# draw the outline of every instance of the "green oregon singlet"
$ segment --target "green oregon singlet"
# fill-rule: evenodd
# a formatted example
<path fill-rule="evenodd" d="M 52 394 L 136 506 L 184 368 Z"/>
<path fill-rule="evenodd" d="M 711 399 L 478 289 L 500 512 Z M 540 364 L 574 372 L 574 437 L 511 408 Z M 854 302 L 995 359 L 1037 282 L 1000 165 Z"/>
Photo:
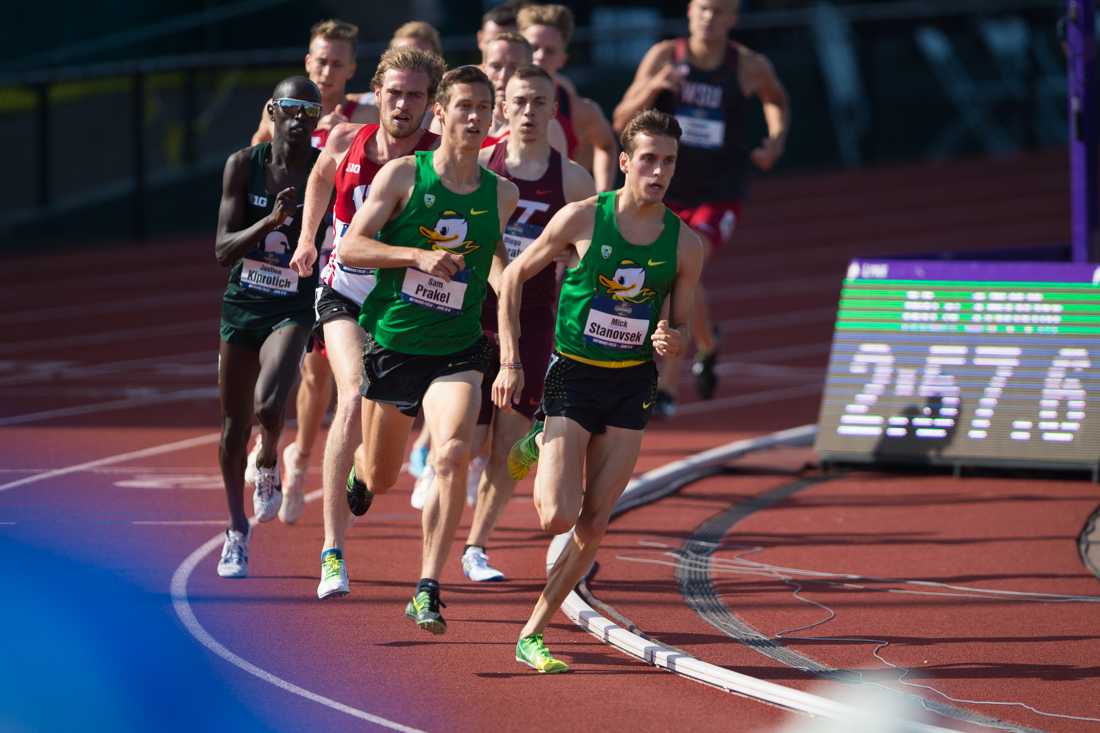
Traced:
<path fill-rule="evenodd" d="M 222 320 L 224 324 L 241 329 L 257 328 L 283 318 L 306 316 L 312 313 L 318 278 L 316 268 L 311 276 L 302 278 L 288 266 L 300 236 L 302 203 L 282 224 L 266 234 L 262 240 L 232 267 L 223 297 Z M 266 188 L 266 165 L 270 157 L 271 143 L 267 142 L 252 147 L 249 162 L 249 178 L 244 225 L 248 227 L 272 213 L 276 196 Z M 318 248 L 320 248 L 325 232 L 323 225 L 318 231 Z M 318 152 L 313 149 L 309 167 L 316 159 Z"/>
<path fill-rule="evenodd" d="M 379 268 L 377 285 L 364 302 L 359 322 L 383 348 L 414 355 L 444 355 L 456 353 L 472 345 L 482 334 L 480 318 L 494 252 L 501 237 L 499 218 L 496 175 L 482 167 L 479 189 L 461 196 L 446 189 L 433 167 L 434 151 L 418 151 L 416 155 L 416 177 L 411 197 L 399 215 L 383 227 L 378 238 L 386 244 L 447 251 L 464 256 L 465 267 L 449 281 L 429 275 L 415 268 Z"/>
<path fill-rule="evenodd" d="M 633 245 L 621 236 L 615 218 L 616 190 L 599 194 L 591 243 L 578 265 L 566 271 L 560 293 L 554 348 L 564 356 L 597 366 L 622 367 L 637 365 L 653 359 L 651 336 L 659 319 L 663 303 L 676 277 L 680 219 L 666 207 L 663 230 L 658 238 L 648 245 Z"/>

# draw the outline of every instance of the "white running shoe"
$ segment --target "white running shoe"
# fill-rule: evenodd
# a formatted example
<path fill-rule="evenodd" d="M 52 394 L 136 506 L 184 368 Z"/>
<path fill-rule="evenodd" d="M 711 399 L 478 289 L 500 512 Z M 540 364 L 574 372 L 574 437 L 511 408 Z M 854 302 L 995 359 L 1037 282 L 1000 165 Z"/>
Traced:
<path fill-rule="evenodd" d="M 428 464 L 416 480 L 410 499 L 410 503 L 413 508 L 421 511 L 433 491 L 433 486 L 435 474 L 434 469 Z"/>
<path fill-rule="evenodd" d="M 503 573 L 489 565 L 487 554 L 480 547 L 470 546 L 464 553 L 461 560 L 464 575 L 470 581 L 480 582 L 504 581 L 505 577 Z"/>
<path fill-rule="evenodd" d="M 242 578 L 247 577 L 248 569 L 248 544 L 250 537 L 250 532 L 242 533 L 228 528 L 225 533 L 225 539 L 220 559 L 217 568 L 218 575 L 225 578 Z"/>
<path fill-rule="evenodd" d="M 331 597 L 341 597 L 346 595 L 350 592 L 349 581 L 344 559 L 335 553 L 326 553 L 321 564 L 321 578 L 317 590 L 318 599 L 325 599 Z"/>
<path fill-rule="evenodd" d="M 471 507 L 476 504 L 478 493 L 478 488 L 488 460 L 482 456 L 476 456 L 469 462 L 466 492 L 466 504 Z"/>
<path fill-rule="evenodd" d="M 256 471 L 255 489 L 253 495 L 254 516 L 258 522 L 268 522 L 276 517 L 282 502 L 282 496 L 278 466 L 274 466 L 269 468 L 257 466 Z"/>
<path fill-rule="evenodd" d="M 262 448 L 262 432 L 257 437 L 250 452 L 247 457 L 244 480 L 247 485 L 254 486 L 256 481 L 256 473 L 258 456 Z"/>
<path fill-rule="evenodd" d="M 293 524 L 299 519 L 303 512 L 305 499 L 304 483 L 307 466 L 305 462 L 300 461 L 300 455 L 298 446 L 296 442 L 292 442 L 284 449 L 283 456 L 284 468 L 282 501 L 278 514 L 280 520 L 287 524 Z"/>

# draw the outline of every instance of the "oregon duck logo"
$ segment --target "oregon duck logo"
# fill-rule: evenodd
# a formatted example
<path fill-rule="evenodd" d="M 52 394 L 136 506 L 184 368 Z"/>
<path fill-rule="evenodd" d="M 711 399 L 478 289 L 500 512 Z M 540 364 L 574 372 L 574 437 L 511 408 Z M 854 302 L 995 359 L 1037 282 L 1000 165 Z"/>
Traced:
<path fill-rule="evenodd" d="M 602 274 L 598 276 L 598 281 L 612 299 L 638 304 L 652 300 L 656 295 L 655 291 L 645 286 L 646 271 L 643 266 L 628 259 L 623 259 L 619 264 L 611 279 Z"/>
<path fill-rule="evenodd" d="M 480 247 L 474 241 L 467 239 L 469 224 L 458 212 L 445 210 L 433 229 L 420 225 L 419 230 L 433 249 L 446 251 L 458 255 L 469 255 Z"/>

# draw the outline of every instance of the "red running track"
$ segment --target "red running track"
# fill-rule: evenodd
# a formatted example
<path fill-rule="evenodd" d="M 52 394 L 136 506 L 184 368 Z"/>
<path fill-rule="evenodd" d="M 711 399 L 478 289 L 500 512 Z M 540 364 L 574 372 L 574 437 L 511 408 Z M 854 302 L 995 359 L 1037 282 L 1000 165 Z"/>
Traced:
<path fill-rule="evenodd" d="M 419 526 L 406 479 L 353 530 L 347 551 L 353 595 L 324 605 L 314 598 L 321 536 L 319 504 L 313 502 L 297 526 L 264 525 L 254 535 L 250 580 L 235 583 L 214 576 L 215 552 L 195 555 L 225 520 L 216 462 L 216 313 L 223 278 L 206 241 L 185 239 L 133 247 L 11 259 L 4 305 L 10 328 L 0 348 L 4 462 L 0 481 L 0 532 L 18 541 L 50 543 L 165 597 L 174 576 L 197 623 L 252 673 L 210 656 L 228 697 L 277 730 L 350 730 L 390 722 L 419 729 L 506 730 L 544 726 L 632 729 L 771 730 L 788 718 L 782 710 L 678 678 L 630 659 L 559 619 L 547 639 L 577 672 L 557 678 L 538 677 L 511 661 L 513 641 L 540 588 L 548 538 L 538 531 L 525 482 L 503 517 L 491 550 L 511 582 L 485 587 L 463 581 L 455 553 L 443 582 L 451 631 L 440 640 L 415 632 L 401 614 L 418 570 Z M 1052 716 L 1099 717 L 1100 607 L 1069 596 L 1100 596 L 1100 588 L 1076 556 L 1075 537 L 1096 500 L 1095 486 L 1071 481 L 890 476 L 860 473 L 808 485 L 728 526 L 701 566 L 724 617 L 698 615 L 683 592 L 681 551 L 714 516 L 814 475 L 797 472 L 812 455 L 786 449 L 742 459 L 729 474 L 707 479 L 615 521 L 590 587 L 596 596 L 652 635 L 706 660 L 776 682 L 832 696 L 841 687 L 794 668 L 857 670 L 870 682 L 899 684 L 938 707 L 937 723 L 974 730 L 996 718 L 1014 729 L 1100 730 L 1100 723 Z M 641 472 L 739 438 L 814 421 L 839 285 L 848 258 L 945 250 L 977 250 L 1062 241 L 1067 223 L 1064 154 L 1050 153 L 1004 161 L 838 174 L 760 183 L 735 248 L 708 267 L 707 279 L 724 336 L 723 382 L 715 401 L 684 403 L 676 420 L 651 426 L 637 471 Z M 746 644 L 717 627 L 732 618 L 772 642 Z M 42 298 L 45 280 L 64 300 Z M 197 561 L 184 586 L 188 557 Z"/>

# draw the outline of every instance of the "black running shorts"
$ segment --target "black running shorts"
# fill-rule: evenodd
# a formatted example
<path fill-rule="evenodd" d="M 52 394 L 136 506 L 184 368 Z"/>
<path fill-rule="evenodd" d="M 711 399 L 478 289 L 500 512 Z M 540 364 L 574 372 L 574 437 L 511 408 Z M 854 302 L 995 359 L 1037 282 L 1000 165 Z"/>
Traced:
<path fill-rule="evenodd" d="M 382 348 L 368 332 L 365 343 L 363 359 L 364 367 L 363 382 L 360 391 L 362 396 L 373 401 L 396 406 L 403 414 L 413 417 L 418 413 L 424 395 L 431 383 L 440 377 L 467 371 L 478 371 L 484 376 L 490 367 L 491 348 L 485 335 L 478 339 L 474 344 L 460 352 L 449 355 L 410 355 Z"/>
<path fill-rule="evenodd" d="M 620 368 L 601 367 L 582 363 L 554 353 L 551 357 L 545 380 L 542 409 L 546 416 L 561 416 L 574 420 L 591 434 L 602 434 L 608 426 L 642 431 L 646 427 L 656 398 L 657 386 L 657 371 L 655 363 L 651 361 L 639 365 Z"/>

